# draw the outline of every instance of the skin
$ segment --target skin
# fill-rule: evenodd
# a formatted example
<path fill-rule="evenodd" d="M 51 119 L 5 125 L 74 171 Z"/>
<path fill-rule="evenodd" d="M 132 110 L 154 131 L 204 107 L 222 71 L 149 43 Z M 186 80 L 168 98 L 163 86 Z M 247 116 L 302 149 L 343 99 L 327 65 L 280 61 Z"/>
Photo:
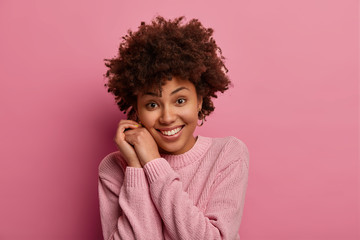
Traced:
<path fill-rule="evenodd" d="M 160 157 L 160 153 L 171 154 L 181 154 L 186 152 L 194 146 L 196 140 L 193 134 L 197 126 L 198 118 L 198 113 L 201 109 L 202 103 L 202 98 L 197 95 L 195 87 L 190 81 L 174 77 L 171 80 L 166 82 L 162 89 L 161 96 L 156 89 L 145 92 L 137 96 L 137 104 L 135 108 L 141 124 L 131 120 L 120 120 L 116 135 L 114 139 L 123 157 L 129 166 L 134 167 L 141 167 L 152 160 Z M 175 128 L 182 127 L 181 131 L 177 134 L 178 137 L 171 139 L 164 137 L 160 130 L 166 130 Z"/>

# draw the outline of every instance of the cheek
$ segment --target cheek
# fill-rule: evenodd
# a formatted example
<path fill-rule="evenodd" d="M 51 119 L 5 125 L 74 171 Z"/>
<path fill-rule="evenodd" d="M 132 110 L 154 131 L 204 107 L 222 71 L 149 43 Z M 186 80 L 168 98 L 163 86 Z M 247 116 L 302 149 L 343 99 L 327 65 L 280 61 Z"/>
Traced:
<path fill-rule="evenodd" d="M 189 123 L 197 123 L 198 117 L 198 115 L 197 108 L 191 108 L 187 109 L 184 109 L 184 111 L 182 111 L 180 115 L 182 116 L 183 120 Z"/>
<path fill-rule="evenodd" d="M 156 112 L 141 112 L 143 113 L 139 113 L 139 118 L 143 126 L 147 127 L 145 128 L 149 128 L 151 127 L 155 124 L 157 117 L 157 116 Z"/>

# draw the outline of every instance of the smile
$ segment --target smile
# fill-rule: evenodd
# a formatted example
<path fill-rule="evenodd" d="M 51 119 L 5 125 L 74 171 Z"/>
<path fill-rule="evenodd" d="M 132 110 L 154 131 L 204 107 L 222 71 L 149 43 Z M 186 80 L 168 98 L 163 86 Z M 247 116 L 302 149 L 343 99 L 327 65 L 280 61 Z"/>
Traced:
<path fill-rule="evenodd" d="M 163 135 L 168 136 L 172 136 L 176 134 L 181 131 L 184 126 L 181 126 L 170 130 L 166 130 L 156 129 Z"/>

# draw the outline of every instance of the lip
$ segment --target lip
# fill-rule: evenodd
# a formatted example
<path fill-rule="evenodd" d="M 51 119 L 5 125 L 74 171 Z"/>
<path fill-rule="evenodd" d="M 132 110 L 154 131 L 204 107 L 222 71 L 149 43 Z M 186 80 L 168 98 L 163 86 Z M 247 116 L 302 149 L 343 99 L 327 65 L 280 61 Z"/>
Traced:
<path fill-rule="evenodd" d="M 185 125 L 177 125 L 179 126 L 175 126 L 170 128 L 158 128 L 155 130 L 162 131 L 170 131 L 174 129 L 176 129 L 180 127 L 183 127 Z"/>
<path fill-rule="evenodd" d="M 185 125 L 181 125 L 174 127 L 170 128 L 166 128 L 156 129 L 161 137 L 166 141 L 174 141 L 178 140 L 178 139 L 181 135 L 183 128 L 184 130 Z M 178 128 L 181 127 L 181 130 L 174 135 L 170 136 L 164 135 L 160 132 L 163 131 L 168 131 Z"/>

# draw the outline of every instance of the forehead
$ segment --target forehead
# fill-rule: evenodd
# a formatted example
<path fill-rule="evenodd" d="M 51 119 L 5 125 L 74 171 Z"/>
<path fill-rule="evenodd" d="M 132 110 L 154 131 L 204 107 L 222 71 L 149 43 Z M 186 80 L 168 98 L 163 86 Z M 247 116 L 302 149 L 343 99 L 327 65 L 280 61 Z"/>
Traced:
<path fill-rule="evenodd" d="M 154 86 L 146 90 L 140 94 L 139 93 L 139 97 L 144 96 L 149 96 L 147 95 L 160 97 L 164 96 L 171 95 L 177 90 L 180 91 L 184 89 L 185 89 L 191 93 L 195 93 L 196 95 L 196 90 L 194 84 L 190 81 L 174 77 L 170 80 L 165 80 L 164 85 L 160 86 L 162 87 Z"/>

